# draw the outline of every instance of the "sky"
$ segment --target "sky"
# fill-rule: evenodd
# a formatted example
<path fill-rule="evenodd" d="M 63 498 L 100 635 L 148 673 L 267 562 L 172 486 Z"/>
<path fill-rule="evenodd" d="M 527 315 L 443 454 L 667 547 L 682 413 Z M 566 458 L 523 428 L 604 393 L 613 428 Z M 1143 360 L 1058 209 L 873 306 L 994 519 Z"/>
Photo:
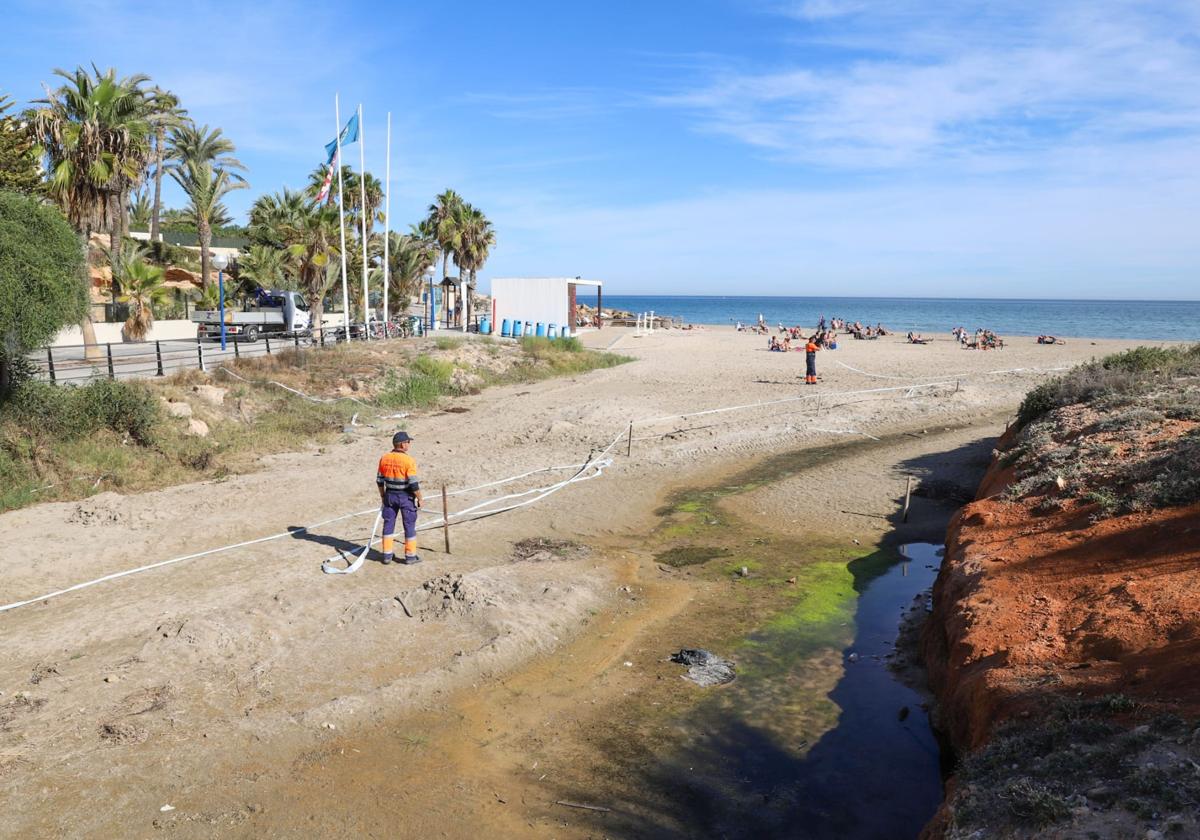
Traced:
<path fill-rule="evenodd" d="M 6 0 L 5 48 L 0 52 L 0 91 L 21 102 L 39 98 L 55 67 L 114 66 L 120 75 L 143 73 L 177 94 L 196 122 L 220 127 L 236 144 L 251 186 L 226 202 L 240 221 L 256 196 L 304 184 L 335 132 L 334 95 L 340 94 L 344 118 L 361 102 L 367 169 L 384 178 L 386 113 L 392 114 L 390 194 L 393 229 L 418 221 L 437 192 L 451 187 L 489 215 L 498 241 L 480 277 L 579 275 L 604 281 L 608 293 L 1200 299 L 1200 4 L 1194 0 L 916 1 L 900 0 L 609 0 L 603 3 L 523 2 L 195 2 L 173 8 L 112 0 L 59 0 L 51 14 L 40 0 Z M 169 207 L 184 203 L 174 184 L 165 193 Z M 346 160 L 358 167 L 358 147 L 350 146 Z"/>

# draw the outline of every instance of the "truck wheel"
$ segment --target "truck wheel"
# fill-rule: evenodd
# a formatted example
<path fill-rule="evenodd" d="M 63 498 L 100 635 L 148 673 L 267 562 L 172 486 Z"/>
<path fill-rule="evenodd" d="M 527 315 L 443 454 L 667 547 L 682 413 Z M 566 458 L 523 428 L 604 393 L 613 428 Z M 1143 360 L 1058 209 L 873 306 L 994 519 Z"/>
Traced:
<path fill-rule="evenodd" d="M 244 334 L 244 338 L 247 343 L 255 343 L 258 338 L 259 331 L 258 327 L 253 325 L 247 327 Z"/>

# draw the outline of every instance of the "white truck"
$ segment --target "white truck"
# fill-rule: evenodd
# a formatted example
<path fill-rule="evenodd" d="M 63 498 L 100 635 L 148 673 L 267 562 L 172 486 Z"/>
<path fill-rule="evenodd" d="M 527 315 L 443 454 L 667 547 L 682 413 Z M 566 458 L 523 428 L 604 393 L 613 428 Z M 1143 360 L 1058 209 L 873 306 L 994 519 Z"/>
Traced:
<path fill-rule="evenodd" d="M 279 290 L 259 291 L 254 301 L 241 312 L 225 307 L 225 331 L 227 339 L 253 343 L 263 334 L 286 335 L 305 333 L 311 328 L 309 307 L 300 292 Z M 198 338 L 219 340 L 221 333 L 221 320 L 219 310 L 197 310 L 192 313 L 191 320 L 198 324 Z"/>

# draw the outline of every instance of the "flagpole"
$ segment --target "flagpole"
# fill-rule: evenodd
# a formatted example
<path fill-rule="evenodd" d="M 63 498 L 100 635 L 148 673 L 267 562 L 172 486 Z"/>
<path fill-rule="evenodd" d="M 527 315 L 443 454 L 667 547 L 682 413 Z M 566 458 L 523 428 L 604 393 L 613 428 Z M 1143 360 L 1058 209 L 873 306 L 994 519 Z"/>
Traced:
<path fill-rule="evenodd" d="M 383 316 L 386 337 L 386 326 L 389 320 L 389 312 L 390 228 L 390 151 L 391 129 L 391 113 L 387 112 L 385 183 L 385 232 L 383 282 Z"/>
<path fill-rule="evenodd" d="M 342 128 L 340 120 L 339 94 L 335 93 L 335 137 L 337 145 L 337 157 L 335 163 L 338 174 L 338 197 L 339 223 L 341 247 L 341 279 L 343 298 L 343 305 L 345 336 L 346 341 L 350 341 L 350 326 L 347 279 L 347 269 L 343 197 L 343 182 L 340 139 Z"/>
<path fill-rule="evenodd" d="M 362 256 L 363 260 L 362 271 L 364 318 L 366 330 L 365 336 L 369 339 L 369 297 L 367 273 L 368 268 L 367 257 L 367 220 L 368 210 L 365 199 L 365 181 L 366 177 L 365 162 L 365 132 L 362 117 L 362 107 L 360 102 L 358 109 L 360 158 L 360 212 L 362 236 Z"/>

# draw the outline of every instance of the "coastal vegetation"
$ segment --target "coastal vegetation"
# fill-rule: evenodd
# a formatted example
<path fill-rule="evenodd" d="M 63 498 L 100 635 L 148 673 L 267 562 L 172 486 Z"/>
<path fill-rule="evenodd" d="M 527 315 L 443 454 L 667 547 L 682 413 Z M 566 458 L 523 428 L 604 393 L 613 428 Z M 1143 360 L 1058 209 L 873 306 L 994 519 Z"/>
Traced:
<path fill-rule="evenodd" d="M 449 398 L 475 393 L 492 385 L 526 382 L 617 365 L 630 360 L 620 355 L 588 350 L 570 340 L 532 342 L 520 345 L 476 341 L 423 339 L 416 342 L 390 342 L 293 351 L 242 360 L 228 365 L 230 373 L 189 371 L 151 382 L 99 381 L 76 388 L 34 381 L 19 382 L 0 411 L 0 512 L 43 501 L 81 498 L 108 489 L 134 492 L 254 470 L 260 455 L 352 440 L 356 414 L 365 421 L 382 413 L 433 408 Z M 136 278 L 131 277 L 126 294 L 136 295 Z M 281 388 L 280 384 L 307 394 L 311 399 Z"/>
<path fill-rule="evenodd" d="M 1093 505 L 1093 516 L 1103 518 L 1130 512 L 1189 504 L 1200 498 L 1200 345 L 1168 348 L 1141 347 L 1085 364 L 1032 390 L 1024 399 L 1018 413 L 1020 430 L 1002 459 L 1016 474 L 1006 493 L 1013 498 L 1036 496 L 1040 510 L 1056 510 L 1072 504 Z"/>
<path fill-rule="evenodd" d="M 61 327 L 80 319 L 86 307 L 86 292 L 79 279 L 84 259 L 72 229 L 57 211 L 27 196 L 0 190 L 0 404 L 10 390 L 14 377 L 24 372 L 24 354 L 52 338 Z"/>

